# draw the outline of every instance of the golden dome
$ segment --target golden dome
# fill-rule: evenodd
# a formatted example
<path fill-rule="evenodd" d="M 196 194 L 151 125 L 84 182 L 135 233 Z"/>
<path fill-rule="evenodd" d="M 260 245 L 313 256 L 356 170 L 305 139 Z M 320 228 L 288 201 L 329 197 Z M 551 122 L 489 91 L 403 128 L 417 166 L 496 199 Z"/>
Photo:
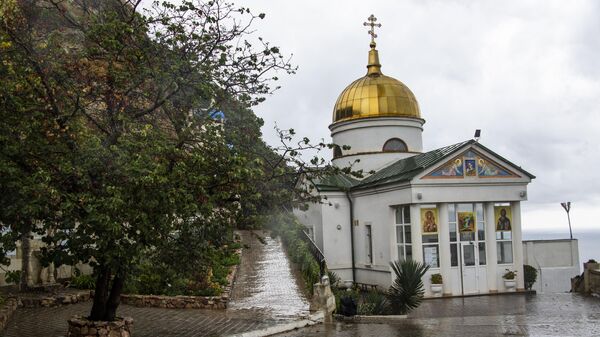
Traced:
<path fill-rule="evenodd" d="M 379 62 L 378 52 L 375 48 L 375 44 L 373 41 L 369 53 L 368 73 L 363 77 L 358 79 L 345 88 L 338 98 L 334 108 L 333 117 L 333 123 L 348 120 L 364 118 L 381 117 L 400 117 L 421 118 L 418 103 L 414 95 L 408 87 L 401 82 L 391 77 L 381 74 L 381 65 Z"/>

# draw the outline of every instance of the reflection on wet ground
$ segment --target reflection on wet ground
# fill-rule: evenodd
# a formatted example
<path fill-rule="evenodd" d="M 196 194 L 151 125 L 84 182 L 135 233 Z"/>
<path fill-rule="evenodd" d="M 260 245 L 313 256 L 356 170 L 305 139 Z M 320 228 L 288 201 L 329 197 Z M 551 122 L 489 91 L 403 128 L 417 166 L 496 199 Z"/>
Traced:
<path fill-rule="evenodd" d="M 576 294 L 562 293 L 556 294 L 490 296 L 427 300 L 407 319 L 388 324 L 359 324 L 337 323 L 313 327 L 279 335 L 287 337 L 305 336 L 310 337 L 323 336 L 334 337 L 377 337 L 406 336 L 410 337 L 451 336 L 600 336 L 600 299 Z"/>
<path fill-rule="evenodd" d="M 279 238 L 273 239 L 266 232 L 258 231 L 241 231 L 242 241 L 248 248 L 243 249 L 242 260 L 228 306 L 227 310 L 229 314 L 233 313 L 251 311 L 252 315 L 256 315 L 268 319 L 286 320 L 308 315 L 309 303 L 299 284 L 299 280 L 294 275 Z"/>

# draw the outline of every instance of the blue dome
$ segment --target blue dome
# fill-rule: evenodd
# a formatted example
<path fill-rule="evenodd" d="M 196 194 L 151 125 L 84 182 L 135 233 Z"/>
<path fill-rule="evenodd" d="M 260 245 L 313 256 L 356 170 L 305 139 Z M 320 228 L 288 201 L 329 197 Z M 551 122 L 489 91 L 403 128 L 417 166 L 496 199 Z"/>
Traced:
<path fill-rule="evenodd" d="M 222 111 L 218 111 L 212 110 L 214 111 L 209 112 L 209 117 L 213 119 L 214 120 L 225 120 L 225 115 Z"/>

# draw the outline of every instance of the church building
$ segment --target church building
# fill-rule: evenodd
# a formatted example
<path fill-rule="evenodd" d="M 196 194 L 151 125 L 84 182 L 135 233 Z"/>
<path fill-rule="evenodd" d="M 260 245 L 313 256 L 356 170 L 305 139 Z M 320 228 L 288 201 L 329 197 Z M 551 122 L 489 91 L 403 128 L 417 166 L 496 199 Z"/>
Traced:
<path fill-rule="evenodd" d="M 296 217 L 304 224 L 325 257 L 328 268 L 344 280 L 373 285 L 386 289 L 392 284 L 394 276 L 390 266 L 391 261 L 411 259 L 428 264 L 430 268 L 423 280 L 427 296 L 454 296 L 514 291 L 514 285 L 504 282 L 503 275 L 508 271 L 516 271 L 516 290 L 524 290 L 521 218 L 521 202 L 527 200 L 527 186 L 534 176 L 474 139 L 423 152 L 422 132 L 425 122 L 416 98 L 409 88 L 401 82 L 382 73 L 373 28 L 380 26 L 372 15 L 368 24 L 372 38 L 368 55 L 367 74 L 353 82 L 340 93 L 333 110 L 333 121 L 329 128 L 335 145 L 333 165 L 344 167 L 354 163 L 353 170 L 361 169 L 366 173 L 364 178 L 358 179 L 345 175 L 330 176 L 313 182 L 317 192 L 324 198 L 323 202 L 310 204 L 307 210 L 295 210 Z M 431 291 L 431 275 L 440 273 L 443 279 L 443 291 L 438 294 Z"/>

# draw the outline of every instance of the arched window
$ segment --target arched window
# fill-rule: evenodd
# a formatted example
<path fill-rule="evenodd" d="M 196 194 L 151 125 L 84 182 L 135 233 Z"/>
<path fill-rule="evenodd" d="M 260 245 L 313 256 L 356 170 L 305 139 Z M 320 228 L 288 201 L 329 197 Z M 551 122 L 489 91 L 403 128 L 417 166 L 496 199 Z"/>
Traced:
<path fill-rule="evenodd" d="M 383 147 L 383 152 L 407 152 L 408 150 L 407 146 L 405 142 L 398 138 L 393 138 L 386 141 Z"/>
<path fill-rule="evenodd" d="M 337 145 L 334 145 L 333 148 L 333 159 L 341 157 L 343 155 L 342 152 L 341 147 Z"/>

